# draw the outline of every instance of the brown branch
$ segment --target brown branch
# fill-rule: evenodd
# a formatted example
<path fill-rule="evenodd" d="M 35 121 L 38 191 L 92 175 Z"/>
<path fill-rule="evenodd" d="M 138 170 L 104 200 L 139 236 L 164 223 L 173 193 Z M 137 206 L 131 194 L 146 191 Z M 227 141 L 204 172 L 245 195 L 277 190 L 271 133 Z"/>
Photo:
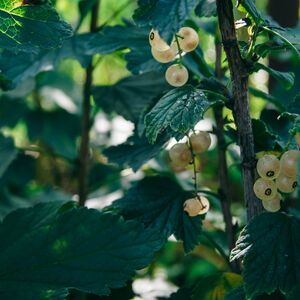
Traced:
<path fill-rule="evenodd" d="M 223 105 L 214 107 L 214 114 L 216 122 L 216 131 L 218 150 L 218 157 L 219 179 L 220 183 L 219 192 L 221 200 L 222 211 L 225 224 L 225 228 L 227 235 L 227 240 L 229 251 L 233 249 L 235 245 L 235 234 L 233 225 L 232 221 L 231 206 L 229 187 L 229 183 L 228 170 L 226 156 L 226 143 L 224 133 Z M 221 65 L 222 49 L 222 45 L 216 38 L 216 57 L 215 76 L 221 81 L 223 77 Z M 239 261 L 232 261 L 231 266 L 232 270 L 237 273 L 240 273 Z"/>
<path fill-rule="evenodd" d="M 254 140 L 249 106 L 248 83 L 249 74 L 248 67 L 246 63 L 241 56 L 236 35 L 233 11 L 232 0 L 217 0 L 217 5 L 219 24 L 223 45 L 227 58 L 231 76 L 234 99 L 234 108 L 233 112 L 238 133 L 240 149 L 241 149 L 242 171 L 244 187 L 244 191 L 247 213 L 247 219 L 249 220 L 262 211 L 262 203 L 254 196 L 253 187 L 255 176 L 255 163 Z"/>
<path fill-rule="evenodd" d="M 81 138 L 79 160 L 79 206 L 84 206 L 87 198 L 88 183 L 89 163 L 89 141 L 90 119 L 90 111 L 91 107 L 90 100 L 92 81 L 93 66 L 91 61 L 86 70 L 86 77 L 83 94 L 84 94 L 83 104 L 82 121 Z M 92 9 L 92 14 L 90 26 L 90 32 L 96 32 L 97 30 L 98 10 L 99 12 L 100 1 L 98 1 Z"/>

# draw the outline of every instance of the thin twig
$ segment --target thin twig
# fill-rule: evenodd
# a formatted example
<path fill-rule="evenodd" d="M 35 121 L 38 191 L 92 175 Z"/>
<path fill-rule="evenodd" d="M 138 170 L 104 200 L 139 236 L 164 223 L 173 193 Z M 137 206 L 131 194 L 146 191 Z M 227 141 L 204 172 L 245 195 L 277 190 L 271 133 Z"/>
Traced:
<path fill-rule="evenodd" d="M 89 141 L 90 119 L 90 114 L 91 106 L 90 99 L 92 83 L 92 74 L 94 68 L 92 62 L 88 66 L 86 70 L 86 78 L 84 86 L 84 98 L 83 102 L 82 125 L 81 138 L 79 158 L 79 206 L 84 206 L 87 198 L 88 184 L 89 160 Z M 92 16 L 90 26 L 90 32 L 96 32 L 97 30 L 98 10 L 99 12 L 100 1 L 98 1 L 92 9 Z"/>

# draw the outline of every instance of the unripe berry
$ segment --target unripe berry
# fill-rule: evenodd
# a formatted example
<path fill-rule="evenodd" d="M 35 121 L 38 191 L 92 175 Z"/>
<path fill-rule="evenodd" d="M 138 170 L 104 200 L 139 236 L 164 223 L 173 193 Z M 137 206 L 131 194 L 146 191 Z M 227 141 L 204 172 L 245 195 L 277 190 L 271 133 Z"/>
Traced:
<path fill-rule="evenodd" d="M 289 150 L 283 154 L 280 160 L 280 172 L 287 176 L 292 177 L 296 176 L 298 171 L 298 163 L 299 151 L 297 150 Z"/>
<path fill-rule="evenodd" d="M 277 191 L 277 193 L 273 199 L 269 200 L 262 200 L 262 204 L 265 210 L 271 212 L 276 212 L 280 210 L 280 202 L 282 198 L 282 197 Z"/>
<path fill-rule="evenodd" d="M 200 131 L 199 133 L 193 134 L 190 136 L 189 140 L 190 142 L 194 153 L 202 153 L 206 151 L 209 147 L 211 143 L 211 138 L 209 133 Z"/>
<path fill-rule="evenodd" d="M 165 51 L 169 49 L 170 47 L 160 36 L 157 30 L 154 30 L 152 29 L 149 35 L 149 42 L 152 47 L 159 51 Z"/>
<path fill-rule="evenodd" d="M 277 192 L 276 184 L 273 181 L 261 178 L 259 178 L 255 183 L 253 188 L 254 190 L 255 195 L 260 199 L 263 200 L 270 200 L 274 198 Z"/>
<path fill-rule="evenodd" d="M 275 155 L 265 155 L 259 159 L 257 163 L 257 169 L 258 173 L 262 178 L 267 179 L 273 179 L 277 177 L 279 173 L 280 167 L 280 162 Z"/>
<path fill-rule="evenodd" d="M 152 50 L 152 55 L 158 62 L 165 63 L 171 62 L 175 57 L 176 55 L 176 47 L 172 45 L 170 48 L 164 51 L 159 51 L 152 47 L 151 52 Z"/>
<path fill-rule="evenodd" d="M 210 205 L 208 199 L 202 196 L 200 196 L 200 201 L 197 197 L 186 200 L 184 204 L 184 209 L 191 217 L 207 213 L 207 212 L 209 209 Z"/>
<path fill-rule="evenodd" d="M 180 87 L 184 85 L 187 82 L 188 78 L 188 73 L 187 69 L 183 66 L 178 64 L 174 64 L 168 68 L 165 75 L 167 82 L 171 85 L 175 87 Z"/>
<path fill-rule="evenodd" d="M 186 144 L 182 143 L 177 143 L 170 149 L 169 154 L 171 160 L 175 165 L 182 166 L 186 166 L 191 162 L 192 158 L 192 154 L 189 148 Z"/>
<path fill-rule="evenodd" d="M 197 46 L 199 42 L 199 38 L 197 32 L 193 29 L 189 27 L 182 27 L 178 33 L 179 37 L 178 36 L 178 41 L 182 50 L 185 52 L 190 52 L 194 50 Z"/>
<path fill-rule="evenodd" d="M 295 138 L 296 144 L 297 142 L 298 147 L 300 147 L 300 133 L 296 133 Z"/>
<path fill-rule="evenodd" d="M 290 193 L 294 191 L 296 189 L 298 184 L 297 179 L 296 177 L 289 177 L 282 173 L 280 173 L 276 180 L 276 185 L 279 190 L 284 193 Z"/>

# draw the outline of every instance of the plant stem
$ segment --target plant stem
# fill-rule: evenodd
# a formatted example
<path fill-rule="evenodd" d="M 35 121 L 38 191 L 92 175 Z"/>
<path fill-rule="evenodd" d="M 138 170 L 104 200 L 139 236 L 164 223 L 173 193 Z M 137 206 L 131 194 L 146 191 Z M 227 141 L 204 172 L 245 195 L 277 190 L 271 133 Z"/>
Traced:
<path fill-rule="evenodd" d="M 82 121 L 81 138 L 79 158 L 79 206 L 84 206 L 87 198 L 88 183 L 89 161 L 89 141 L 90 119 L 90 114 L 91 106 L 90 99 L 92 83 L 93 66 L 91 61 L 86 70 L 86 78 L 84 86 L 83 97 L 84 95 L 83 104 Z M 92 9 L 92 13 L 90 27 L 90 32 L 97 32 L 97 24 L 100 1 L 98 1 Z"/>
<path fill-rule="evenodd" d="M 183 37 L 179 37 L 179 36 L 175 34 L 175 40 L 178 48 L 179 58 L 180 64 L 182 64 L 182 58 L 183 60 L 182 54 L 182 50 L 180 46 L 180 44 L 178 38 L 178 37 L 181 38 Z"/>
<path fill-rule="evenodd" d="M 236 35 L 233 13 L 233 9 L 232 0 L 217 0 L 217 5 L 219 24 L 223 45 L 227 58 L 231 76 L 234 99 L 234 107 L 233 112 L 237 128 L 241 153 L 242 171 L 244 187 L 244 191 L 247 213 L 247 219 L 249 220 L 258 214 L 262 211 L 262 204 L 256 197 L 253 191 L 253 187 L 255 178 L 255 166 L 256 162 L 255 158 L 253 133 L 249 106 L 248 83 L 249 74 L 248 67 L 245 61 L 242 59 Z"/>
<path fill-rule="evenodd" d="M 220 196 L 223 216 L 224 220 L 227 237 L 227 242 L 229 250 L 233 249 L 235 245 L 235 234 L 233 225 L 232 220 L 230 195 L 229 188 L 229 184 L 228 169 L 226 157 L 226 142 L 224 134 L 223 105 L 219 105 L 214 108 L 214 114 L 216 122 L 216 131 L 218 150 L 218 160 L 219 178 L 220 186 L 218 191 Z M 222 49 L 222 45 L 216 37 L 216 44 L 215 42 L 216 52 L 216 58 L 215 75 L 217 79 L 221 81 L 223 76 L 222 71 L 221 65 Z M 240 271 L 238 261 L 232 261 L 231 266 L 232 270 L 240 274 Z"/>

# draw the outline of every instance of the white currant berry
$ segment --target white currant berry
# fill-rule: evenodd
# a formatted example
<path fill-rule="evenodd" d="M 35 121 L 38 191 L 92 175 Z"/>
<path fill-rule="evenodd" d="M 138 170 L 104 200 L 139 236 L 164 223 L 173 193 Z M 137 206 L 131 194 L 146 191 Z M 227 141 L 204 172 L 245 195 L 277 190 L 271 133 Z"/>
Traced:
<path fill-rule="evenodd" d="M 154 30 L 152 29 L 149 35 L 149 42 L 152 47 L 158 51 L 165 51 L 169 49 L 170 47 L 160 36 L 157 30 Z"/>
<path fill-rule="evenodd" d="M 282 173 L 280 173 L 276 180 L 276 185 L 278 189 L 279 190 L 284 193 L 290 193 L 294 191 L 297 187 L 298 184 L 297 179 L 296 177 L 289 177 Z"/>
<path fill-rule="evenodd" d="M 298 147 L 300 147 L 300 133 L 298 133 L 300 132 L 296 133 L 295 138 L 296 144 L 297 142 Z"/>
<path fill-rule="evenodd" d="M 262 200 L 262 204 L 265 210 L 271 212 L 276 212 L 280 210 L 280 202 L 282 198 L 282 196 L 277 191 L 277 193 L 273 199 L 269 200 Z"/>
<path fill-rule="evenodd" d="M 189 139 L 190 142 L 194 153 L 202 153 L 206 151 L 209 147 L 211 144 L 211 138 L 209 133 L 200 131 L 200 132 L 191 135 Z"/>
<path fill-rule="evenodd" d="M 199 41 L 199 38 L 197 33 L 193 28 L 187 27 L 182 27 L 178 33 L 178 41 L 182 50 L 185 52 L 190 52 L 194 50 L 198 45 Z"/>
<path fill-rule="evenodd" d="M 276 156 L 272 155 L 265 155 L 259 159 L 257 163 L 257 169 L 258 173 L 262 178 L 267 179 L 273 179 L 277 177 L 279 173 L 280 167 L 280 162 Z"/>
<path fill-rule="evenodd" d="M 208 209 L 209 211 L 210 204 L 207 198 L 203 197 L 204 196 L 199 196 L 200 200 L 197 197 L 186 200 L 184 204 L 184 209 L 191 217 L 207 213 Z"/>
<path fill-rule="evenodd" d="M 298 163 L 299 151 L 297 150 L 289 150 L 283 154 L 280 160 L 280 172 L 287 176 L 292 177 L 296 176 L 298 171 Z"/>
<path fill-rule="evenodd" d="M 187 82 L 188 78 L 188 73 L 187 69 L 183 66 L 178 64 L 174 64 L 167 69 L 165 76 L 166 79 L 169 84 L 175 87 L 180 87 L 182 86 Z"/>
<path fill-rule="evenodd" d="M 174 164 L 180 166 L 186 166 L 191 162 L 192 158 L 192 154 L 189 148 L 186 144 L 182 143 L 177 143 L 169 150 L 169 154 L 170 158 L 173 163 Z"/>
<path fill-rule="evenodd" d="M 277 192 L 276 184 L 271 180 L 263 179 L 264 178 L 260 178 L 254 183 L 254 187 L 253 187 L 255 195 L 260 199 L 263 200 L 270 200 L 274 198 Z"/>
<path fill-rule="evenodd" d="M 155 59 L 156 60 L 161 63 L 167 63 L 172 61 L 175 57 L 177 52 L 177 48 L 175 46 L 171 45 L 172 46 L 168 49 L 164 51 L 159 51 L 152 47 L 151 52 L 152 50 L 152 55 Z"/>

